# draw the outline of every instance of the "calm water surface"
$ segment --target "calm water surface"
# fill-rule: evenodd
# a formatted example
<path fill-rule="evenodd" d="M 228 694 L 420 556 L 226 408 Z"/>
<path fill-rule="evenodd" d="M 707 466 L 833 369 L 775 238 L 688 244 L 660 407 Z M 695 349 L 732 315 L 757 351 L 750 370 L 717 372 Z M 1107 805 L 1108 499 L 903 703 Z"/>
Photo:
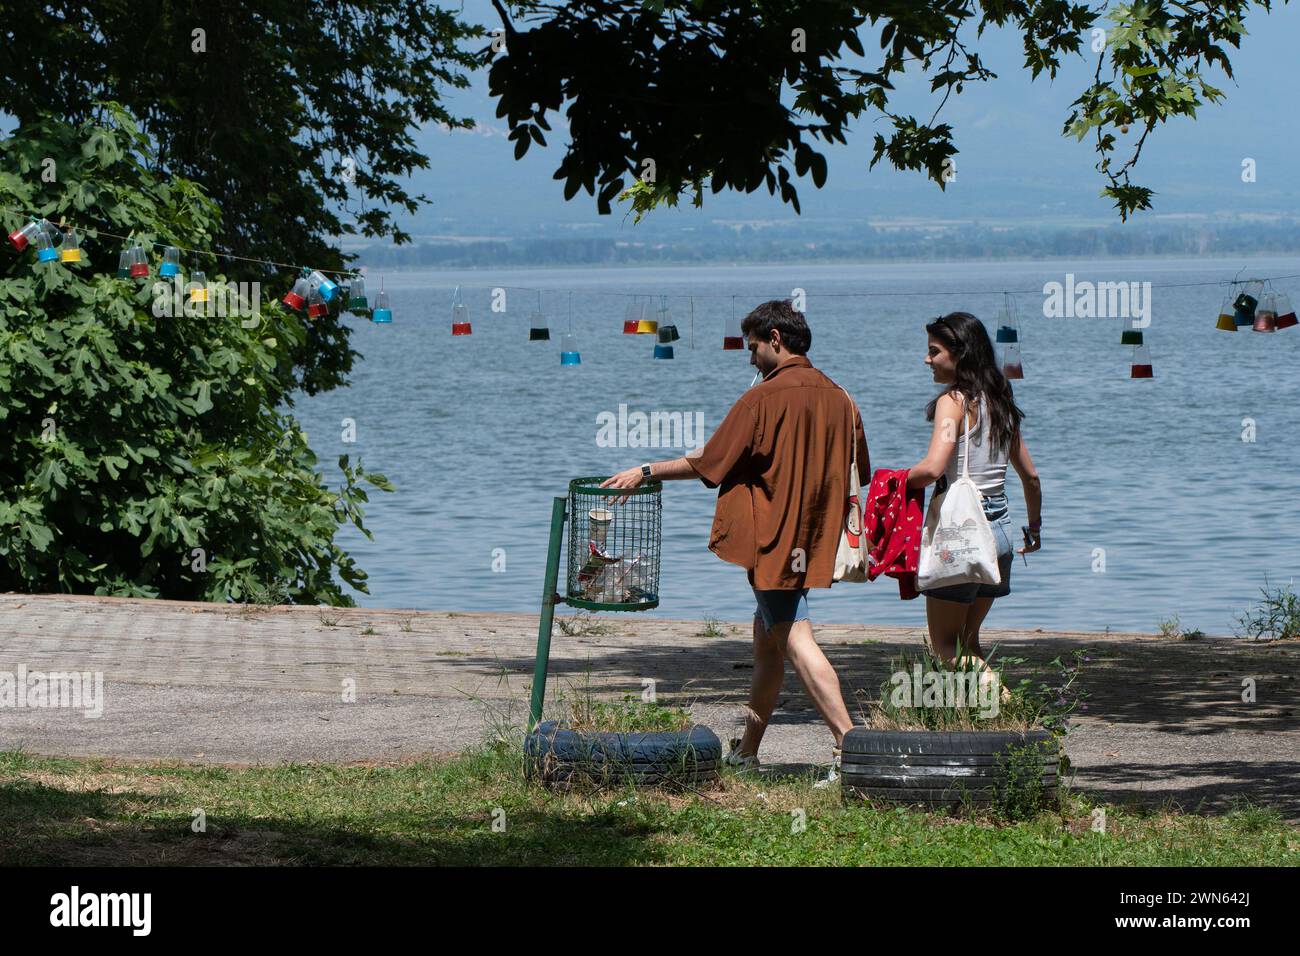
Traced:
<path fill-rule="evenodd" d="M 1221 281 L 1238 272 L 1277 276 L 1300 271 L 1294 259 L 1249 261 L 1144 261 L 449 271 L 387 274 L 396 320 L 387 327 L 353 319 L 359 361 L 350 388 L 300 401 L 296 408 L 328 477 L 339 454 L 357 455 L 395 481 L 397 493 L 374 495 L 366 518 L 374 542 L 347 528 L 339 538 L 371 576 L 362 605 L 432 609 L 536 611 L 542 587 L 551 499 L 566 492 L 567 480 L 679 455 L 683 449 L 608 448 L 597 445 L 598 414 L 618 410 L 702 413 L 708 435 L 754 378 L 746 353 L 720 349 L 734 294 L 738 318 L 760 301 L 804 289 L 814 342 L 808 358 L 851 392 L 863 412 L 874 467 L 908 468 L 923 454 L 929 434 L 922 409 L 936 389 L 923 361 L 926 319 L 957 308 L 972 311 L 992 326 L 1005 290 L 1041 290 L 1018 298 L 1025 378 L 1014 387 L 1025 414 L 1024 433 L 1044 484 L 1044 549 L 1013 568 L 1013 595 L 996 603 L 991 625 L 1090 630 L 1154 630 L 1159 620 L 1178 614 L 1184 626 L 1224 634 L 1266 581 L 1284 584 L 1300 566 L 1300 379 L 1296 374 L 1300 327 L 1272 335 L 1214 331 L 1222 287 L 1153 288 L 1149 342 L 1155 378 L 1130 379 L 1131 347 L 1119 345 L 1123 318 L 1044 318 L 1042 288 L 1047 281 L 1149 281 L 1155 285 Z M 715 495 L 697 482 L 674 482 L 664 490 L 661 617 L 743 619 L 754 609 L 743 571 L 706 550 Z M 884 580 L 812 592 L 813 620 L 916 625 L 924 622 L 923 601 L 899 602 L 895 582 Z M 652 360 L 653 337 L 621 334 L 627 293 L 667 295 L 681 335 L 672 361 Z M 472 336 L 450 335 L 452 289 L 460 284 L 470 312 Z M 528 327 L 538 299 L 539 288 L 553 341 L 529 342 Z M 560 366 L 560 337 L 572 324 L 582 365 Z M 1019 482 L 1008 472 L 1015 524 L 1026 520 Z M 507 287 L 505 314 L 489 310 L 494 287 Z M 344 418 L 356 420 L 356 443 L 342 442 Z M 1253 419 L 1256 441 L 1243 441 L 1244 419 Z M 1300 297 L 1300 280 L 1285 280 L 1278 286 Z"/>

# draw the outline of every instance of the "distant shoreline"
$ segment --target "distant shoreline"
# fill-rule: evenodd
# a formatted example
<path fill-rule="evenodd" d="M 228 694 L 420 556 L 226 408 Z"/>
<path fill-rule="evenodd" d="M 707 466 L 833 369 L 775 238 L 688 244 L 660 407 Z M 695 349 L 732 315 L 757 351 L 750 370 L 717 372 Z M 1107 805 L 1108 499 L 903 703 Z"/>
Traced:
<path fill-rule="evenodd" d="M 933 226 L 836 226 L 789 224 L 766 226 L 714 223 L 693 231 L 617 231 L 600 235 L 490 235 L 439 235 L 403 245 L 357 243 L 344 250 L 359 257 L 357 262 L 376 269 L 546 267 L 564 266 L 609 267 L 712 265 L 792 265 L 813 262 L 824 264 L 996 262 L 1067 259 L 1297 256 L 1300 252 L 1300 226 L 1294 221 L 1235 220 L 1110 227 L 955 225 Z"/>
<path fill-rule="evenodd" d="M 1020 256 L 973 258 L 892 258 L 869 259 L 856 258 L 741 260 L 727 259 L 705 260 L 650 260 L 634 262 L 468 264 L 464 265 L 368 265 L 359 258 L 356 264 L 392 275 L 410 275 L 476 272 L 552 272 L 579 271 L 586 272 L 651 271 L 666 269 L 700 269 L 717 268 L 759 270 L 778 268 L 867 267 L 894 267 L 989 264 L 1030 266 L 1072 262 L 1093 265 L 1121 264 L 1129 268 L 1140 268 L 1143 263 L 1193 262 L 1209 270 L 1218 265 L 1233 272 L 1256 261 L 1272 261 L 1297 260 L 1290 268 L 1300 275 L 1300 248 L 1293 252 L 1274 251 L 1236 254 L 1198 255 L 1184 252 L 1143 255 L 1139 257 L 1128 255 L 1097 256 L 1076 254 L 1047 255 L 1031 258 Z"/>

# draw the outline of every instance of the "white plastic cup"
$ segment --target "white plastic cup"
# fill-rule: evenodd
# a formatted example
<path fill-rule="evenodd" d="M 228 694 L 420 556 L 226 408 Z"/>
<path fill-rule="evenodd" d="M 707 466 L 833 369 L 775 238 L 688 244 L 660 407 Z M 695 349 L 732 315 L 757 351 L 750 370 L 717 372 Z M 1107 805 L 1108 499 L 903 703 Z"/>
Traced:
<path fill-rule="evenodd" d="M 590 539 L 597 549 L 603 550 L 607 534 L 614 516 L 612 511 L 595 507 L 588 512 L 590 532 Z"/>

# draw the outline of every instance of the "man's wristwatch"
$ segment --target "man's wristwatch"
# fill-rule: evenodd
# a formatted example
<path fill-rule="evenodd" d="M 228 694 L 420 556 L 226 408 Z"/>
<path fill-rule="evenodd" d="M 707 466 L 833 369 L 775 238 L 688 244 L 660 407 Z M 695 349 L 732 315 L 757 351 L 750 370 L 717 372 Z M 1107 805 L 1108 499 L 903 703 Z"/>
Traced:
<path fill-rule="evenodd" d="M 643 479 L 648 479 L 652 477 L 652 471 L 650 463 L 641 464 L 641 472 Z"/>

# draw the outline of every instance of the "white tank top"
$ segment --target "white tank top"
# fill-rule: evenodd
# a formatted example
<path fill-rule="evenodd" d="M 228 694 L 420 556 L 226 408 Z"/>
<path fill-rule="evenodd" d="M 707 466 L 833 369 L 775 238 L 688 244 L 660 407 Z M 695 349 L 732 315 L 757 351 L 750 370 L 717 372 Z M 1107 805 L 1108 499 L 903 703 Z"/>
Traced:
<path fill-rule="evenodd" d="M 986 413 L 985 402 L 981 396 L 976 424 L 970 428 L 969 475 L 983 495 L 987 497 L 1003 494 L 1005 490 L 1005 476 L 1009 455 L 1009 449 L 993 453 L 989 417 Z M 966 430 L 964 423 L 959 427 L 956 448 L 948 463 L 945 473 L 949 485 L 961 475 L 962 456 L 967 455 Z"/>

